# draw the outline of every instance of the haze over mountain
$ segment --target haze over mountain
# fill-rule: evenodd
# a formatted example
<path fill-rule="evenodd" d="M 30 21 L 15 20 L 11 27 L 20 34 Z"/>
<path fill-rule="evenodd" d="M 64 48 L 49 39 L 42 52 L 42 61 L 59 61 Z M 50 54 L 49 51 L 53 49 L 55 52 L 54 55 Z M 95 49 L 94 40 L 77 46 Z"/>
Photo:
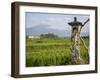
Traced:
<path fill-rule="evenodd" d="M 52 33 L 59 36 L 60 37 L 70 37 L 71 35 L 71 30 L 67 30 L 66 28 L 66 30 L 62 30 L 50 28 L 50 25 L 42 24 L 38 25 L 32 27 L 26 28 L 26 35 L 29 36 L 40 36 L 42 34 Z M 84 33 L 86 32 L 80 34 L 83 36 L 88 36 L 88 33 Z"/>

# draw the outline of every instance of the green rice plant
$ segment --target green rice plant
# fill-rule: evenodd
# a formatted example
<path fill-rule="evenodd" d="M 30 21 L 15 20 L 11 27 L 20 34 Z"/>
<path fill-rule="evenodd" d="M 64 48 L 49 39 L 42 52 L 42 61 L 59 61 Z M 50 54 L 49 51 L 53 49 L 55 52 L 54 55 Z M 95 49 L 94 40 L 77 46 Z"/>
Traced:
<path fill-rule="evenodd" d="M 65 38 L 53 39 L 44 38 L 40 39 L 41 38 L 37 39 L 31 39 L 33 40 L 27 39 L 26 42 L 26 67 L 30 67 L 41 66 L 52 66 L 67 65 L 71 65 L 73 64 L 71 58 L 71 52 L 70 48 L 71 46 L 71 42 L 69 38 Z M 81 56 L 85 62 L 86 63 L 88 63 L 88 56 L 86 50 L 85 51 L 84 47 L 82 47 L 82 44 L 80 44 L 80 48 Z M 88 39 L 86 40 L 85 40 L 87 44 L 88 46 L 89 44 L 87 43 L 89 43 Z"/>

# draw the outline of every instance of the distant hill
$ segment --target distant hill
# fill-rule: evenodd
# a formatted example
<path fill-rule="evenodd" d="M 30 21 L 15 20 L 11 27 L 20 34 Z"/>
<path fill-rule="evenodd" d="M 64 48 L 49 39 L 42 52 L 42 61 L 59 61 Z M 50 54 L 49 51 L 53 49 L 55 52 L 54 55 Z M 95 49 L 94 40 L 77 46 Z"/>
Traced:
<path fill-rule="evenodd" d="M 46 25 L 40 24 L 42 25 L 33 26 L 35 27 L 26 28 L 26 35 L 30 36 L 34 35 L 32 36 L 38 36 L 36 35 L 40 36 L 42 34 L 52 33 L 59 36 L 60 37 L 70 37 L 71 35 L 71 31 L 69 29 L 68 32 L 66 28 L 66 30 L 61 30 L 49 28 L 50 26 L 51 25 Z M 86 36 L 88 34 L 86 33 L 82 33 L 82 36 Z"/>

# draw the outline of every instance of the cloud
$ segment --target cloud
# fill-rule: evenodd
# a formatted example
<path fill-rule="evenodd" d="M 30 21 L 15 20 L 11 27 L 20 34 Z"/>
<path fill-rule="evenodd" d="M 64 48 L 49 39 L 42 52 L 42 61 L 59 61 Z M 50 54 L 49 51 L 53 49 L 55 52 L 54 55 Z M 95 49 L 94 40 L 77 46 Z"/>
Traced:
<path fill-rule="evenodd" d="M 51 18 L 49 18 L 46 24 L 49 24 L 50 25 L 49 28 L 62 30 L 66 30 L 66 26 L 67 28 L 66 24 L 67 26 L 66 19 L 65 18 L 53 17 Z"/>
<path fill-rule="evenodd" d="M 26 17 L 26 26 L 27 28 L 31 27 L 35 27 L 35 26 L 40 24 L 49 25 L 48 27 L 47 25 L 48 28 L 53 29 L 62 30 L 67 31 L 71 31 L 71 27 L 72 26 L 68 25 L 68 23 L 73 21 L 75 16 L 76 18 L 77 16 L 77 20 L 83 23 L 90 17 L 88 15 L 84 15 L 72 14 L 53 14 L 39 13 L 25 13 L 27 14 Z M 89 32 L 90 23 L 89 22 L 83 27 L 82 32 L 86 32 L 85 33 Z"/>
<path fill-rule="evenodd" d="M 43 19 L 45 20 L 42 22 L 42 24 L 51 25 L 47 28 L 55 29 L 62 30 L 66 31 L 64 30 L 71 30 L 71 28 L 68 24 L 68 20 L 67 16 L 63 15 L 59 15 L 61 16 L 57 15 L 55 16 L 51 16 L 46 19 L 47 20 Z"/>

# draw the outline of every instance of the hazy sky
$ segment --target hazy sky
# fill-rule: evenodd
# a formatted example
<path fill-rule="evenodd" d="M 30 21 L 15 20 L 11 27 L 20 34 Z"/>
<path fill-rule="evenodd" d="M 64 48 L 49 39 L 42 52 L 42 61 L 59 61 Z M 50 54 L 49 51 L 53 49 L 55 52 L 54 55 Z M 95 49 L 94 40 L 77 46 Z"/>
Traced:
<path fill-rule="evenodd" d="M 61 30 L 64 30 L 71 31 L 71 26 L 68 25 L 68 23 L 73 21 L 75 16 L 76 18 L 77 16 L 77 21 L 79 21 L 83 23 L 91 16 L 87 15 L 75 14 L 60 14 L 56 13 L 58 14 L 48 13 L 38 13 L 30 12 L 26 12 L 26 17 L 25 15 L 26 20 L 25 18 L 26 22 L 26 28 L 34 27 L 38 25 L 42 25 L 40 24 L 44 25 L 48 25 L 50 26 L 46 26 L 49 28 Z M 83 27 L 82 32 L 85 32 L 83 33 L 87 32 L 86 33 L 90 31 L 89 30 L 90 22 L 89 22 Z"/>

